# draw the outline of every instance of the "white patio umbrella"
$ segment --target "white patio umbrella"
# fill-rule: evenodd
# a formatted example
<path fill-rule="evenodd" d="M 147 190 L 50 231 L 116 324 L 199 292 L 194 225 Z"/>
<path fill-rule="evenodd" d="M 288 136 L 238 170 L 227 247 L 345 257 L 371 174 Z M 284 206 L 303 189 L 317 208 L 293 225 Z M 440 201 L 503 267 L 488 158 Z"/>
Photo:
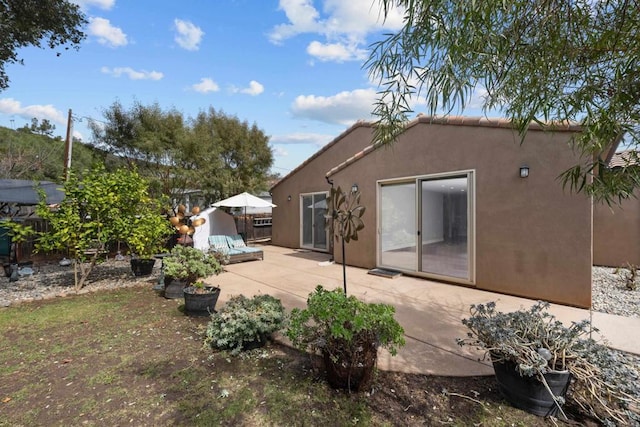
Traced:
<path fill-rule="evenodd" d="M 264 200 L 247 192 L 243 192 L 243 193 L 235 195 L 226 199 L 217 202 L 212 204 L 212 206 L 217 207 L 240 207 L 244 208 L 244 217 L 245 225 L 244 229 L 245 233 L 245 239 L 247 238 L 246 233 L 246 207 L 254 207 L 258 208 L 265 207 L 276 207 L 276 205 L 270 202 Z"/>

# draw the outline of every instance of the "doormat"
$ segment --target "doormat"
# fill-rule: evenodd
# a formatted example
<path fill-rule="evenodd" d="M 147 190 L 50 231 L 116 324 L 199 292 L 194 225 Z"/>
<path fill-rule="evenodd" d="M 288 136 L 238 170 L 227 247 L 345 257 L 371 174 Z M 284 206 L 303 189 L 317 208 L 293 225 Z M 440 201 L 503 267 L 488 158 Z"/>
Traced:
<path fill-rule="evenodd" d="M 397 271 L 387 269 L 379 268 L 375 268 L 368 271 L 368 274 L 389 278 L 396 278 L 402 275 L 402 273 Z"/>

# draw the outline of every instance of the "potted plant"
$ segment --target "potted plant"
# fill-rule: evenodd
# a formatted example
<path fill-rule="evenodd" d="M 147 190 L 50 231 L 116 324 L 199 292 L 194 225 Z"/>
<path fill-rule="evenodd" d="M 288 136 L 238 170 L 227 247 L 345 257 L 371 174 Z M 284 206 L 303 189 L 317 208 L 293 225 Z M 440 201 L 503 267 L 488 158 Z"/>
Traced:
<path fill-rule="evenodd" d="M 471 305 L 471 317 L 461 321 L 469 328 L 467 339 L 458 339 L 459 345 L 470 345 L 484 350 L 493 363 L 499 389 L 507 400 L 514 406 L 540 416 L 554 415 L 558 411 L 564 416 L 562 406 L 566 397 L 589 414 L 604 422 L 619 424 L 640 422 L 640 414 L 632 412 L 640 407 L 640 387 L 636 384 L 629 384 L 629 378 L 633 378 L 633 372 L 623 364 L 615 364 L 615 352 L 589 338 L 592 329 L 588 320 L 565 326 L 547 311 L 550 304 L 539 301 L 527 310 L 523 309 L 506 313 L 496 311 L 495 303 Z"/>
<path fill-rule="evenodd" d="M 157 212 L 149 210 L 134 217 L 130 225 L 130 229 L 125 237 L 128 246 L 132 253 L 131 262 L 132 270 L 135 276 L 145 276 L 151 274 L 155 261 L 154 255 L 165 251 L 167 240 L 173 231 L 171 226 L 164 216 Z"/>
<path fill-rule="evenodd" d="M 209 276 L 219 274 L 222 270 L 222 265 L 213 253 L 187 246 L 177 245 L 172 250 L 169 256 L 164 258 L 165 289 L 163 294 L 167 298 L 179 298 L 183 297 L 188 293 L 189 295 L 196 294 L 202 295 L 204 292 L 196 290 L 185 292 L 185 289 L 199 280 Z M 184 308 L 188 311 L 188 307 Z"/>
<path fill-rule="evenodd" d="M 220 294 L 220 287 L 208 285 L 201 281 L 197 281 L 191 285 L 184 288 L 183 293 L 185 304 L 184 308 L 186 313 L 192 316 L 208 316 L 215 312 L 215 307 Z"/>
<path fill-rule="evenodd" d="M 359 391 L 367 389 L 371 385 L 376 365 L 378 348 L 385 348 L 393 355 L 397 354 L 398 348 L 404 345 L 404 330 L 394 317 L 395 309 L 392 305 L 377 303 L 366 303 L 353 296 L 347 296 L 340 288 L 330 291 L 318 286 L 309 296 L 306 309 L 292 309 L 286 334 L 294 346 L 302 350 L 309 350 L 322 356 L 324 361 L 329 384 L 335 388 L 345 388 L 351 391 Z"/>
<path fill-rule="evenodd" d="M 242 351 L 259 347 L 265 344 L 273 333 L 279 330 L 283 327 L 286 317 L 283 305 L 279 299 L 269 295 L 263 294 L 248 298 L 242 295 L 234 296 L 218 311 L 211 315 L 211 320 L 207 327 L 205 343 L 214 348 L 230 351 L 232 355 L 237 355 Z"/>

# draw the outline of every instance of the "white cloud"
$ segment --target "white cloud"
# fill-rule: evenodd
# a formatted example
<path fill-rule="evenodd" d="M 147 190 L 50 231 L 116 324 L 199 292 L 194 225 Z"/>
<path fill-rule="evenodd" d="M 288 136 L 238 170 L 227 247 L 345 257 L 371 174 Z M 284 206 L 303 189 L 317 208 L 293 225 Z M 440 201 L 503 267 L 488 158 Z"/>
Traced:
<path fill-rule="evenodd" d="M 474 90 L 471 96 L 468 101 L 467 108 L 472 109 L 476 109 L 481 110 L 486 102 L 489 94 L 486 88 L 479 86 L 473 89 Z"/>
<path fill-rule="evenodd" d="M 82 8 L 86 10 L 90 7 L 94 6 L 104 10 L 110 10 L 115 4 L 115 0 L 74 0 L 73 2 L 77 4 Z"/>
<path fill-rule="evenodd" d="M 269 141 L 273 144 L 288 145 L 309 144 L 322 147 L 335 138 L 335 135 L 320 134 L 312 133 L 290 133 L 292 134 L 276 135 L 271 137 Z"/>
<path fill-rule="evenodd" d="M 324 0 L 324 10 L 327 15 L 325 23 L 325 32 L 328 34 L 346 34 L 352 37 L 362 37 L 369 33 L 382 30 L 397 30 L 401 28 L 403 20 L 404 10 L 396 7 L 390 9 L 387 19 L 383 21 L 383 14 L 379 2 L 375 2 L 371 0 L 353 0 L 349 1 L 339 0 Z"/>
<path fill-rule="evenodd" d="M 120 28 L 112 26 L 109 20 L 107 19 L 96 17 L 91 17 L 89 20 L 88 33 L 98 38 L 98 43 L 112 47 L 117 47 L 124 46 L 128 44 L 127 36 Z"/>
<path fill-rule="evenodd" d="M 233 86 L 229 89 L 233 93 L 240 93 L 247 94 L 252 96 L 256 96 L 264 92 L 264 86 L 258 82 L 254 80 L 250 81 L 250 82 L 248 87 L 244 88 L 238 88 Z"/>
<path fill-rule="evenodd" d="M 327 97 L 311 95 L 302 95 L 297 97 L 292 105 L 291 109 L 294 117 L 305 118 L 316 120 L 327 123 L 350 126 L 358 120 L 370 120 L 372 111 L 377 98 L 376 90 L 372 89 L 359 89 L 352 91 L 344 91 L 332 96 Z"/>
<path fill-rule="evenodd" d="M 363 49 L 360 49 L 355 45 L 348 46 L 341 43 L 332 43 L 324 44 L 317 41 L 312 41 L 307 48 L 307 53 L 321 61 L 329 61 L 342 62 L 352 60 L 361 60 L 367 58 L 367 51 Z"/>
<path fill-rule="evenodd" d="M 67 120 L 65 115 L 51 104 L 43 105 L 34 105 L 22 106 L 20 102 L 12 98 L 0 99 L 0 113 L 10 115 L 17 115 L 27 120 L 31 120 L 31 118 L 46 119 L 56 123 L 66 125 Z"/>
<path fill-rule="evenodd" d="M 201 28 L 188 21 L 178 19 L 174 19 L 174 23 L 175 29 L 177 33 L 174 39 L 178 44 L 178 45 L 187 50 L 194 51 L 199 49 L 199 45 L 205 33 L 201 29 Z"/>
<path fill-rule="evenodd" d="M 82 133 L 74 129 L 72 132 L 72 136 L 77 139 L 81 141 L 84 141 L 84 137 Z"/>
<path fill-rule="evenodd" d="M 163 73 L 157 71 L 135 70 L 129 67 L 118 67 L 111 69 L 107 67 L 102 67 L 101 70 L 102 73 L 111 75 L 114 77 L 120 77 L 125 74 L 129 79 L 134 80 L 160 80 L 164 77 Z"/>
<path fill-rule="evenodd" d="M 318 22 L 319 12 L 315 9 L 311 0 L 280 0 L 279 5 L 279 9 L 284 11 L 290 23 L 286 24 L 280 24 L 275 27 L 269 35 L 270 40 L 277 45 L 286 39 L 302 33 L 311 33 L 321 31 L 322 25 Z"/>
<path fill-rule="evenodd" d="M 202 93 L 215 92 L 219 91 L 219 85 L 210 78 L 202 78 L 199 83 L 192 85 L 191 88 L 196 91 Z"/>
<path fill-rule="evenodd" d="M 282 147 L 281 147 L 275 146 L 277 147 L 272 147 L 272 151 L 275 157 L 286 157 L 290 154 Z"/>
<path fill-rule="evenodd" d="M 378 3 L 370 0 L 323 0 L 322 5 L 322 14 L 315 8 L 312 0 L 280 0 L 279 7 L 286 15 L 288 22 L 275 26 L 268 35 L 271 42 L 275 44 L 281 44 L 287 39 L 300 34 L 311 33 L 325 37 L 326 42 L 313 42 L 307 49 L 308 53 L 317 57 L 322 60 L 336 60 L 340 61 L 362 59 L 367 35 L 384 30 L 397 30 L 402 27 L 403 9 L 395 8 L 391 9 L 385 21 Z"/>

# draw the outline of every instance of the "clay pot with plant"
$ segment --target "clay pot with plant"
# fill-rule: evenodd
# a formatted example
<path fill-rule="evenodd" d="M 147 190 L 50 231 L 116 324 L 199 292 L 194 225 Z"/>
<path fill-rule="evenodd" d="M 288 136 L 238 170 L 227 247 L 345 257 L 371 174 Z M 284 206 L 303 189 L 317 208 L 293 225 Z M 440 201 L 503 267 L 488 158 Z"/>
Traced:
<path fill-rule="evenodd" d="M 186 314 L 193 316 L 208 316 L 215 312 L 215 307 L 220 294 L 220 287 L 209 285 L 201 281 L 197 281 L 189 286 L 183 288 L 183 295 L 185 303 L 184 309 Z"/>
<path fill-rule="evenodd" d="M 371 387 L 374 377 L 377 362 L 378 348 L 386 348 L 392 355 L 396 355 L 399 348 L 405 344 L 403 327 L 394 319 L 395 308 L 389 304 L 363 302 L 354 296 L 347 296 L 340 288 L 330 291 L 319 286 L 309 295 L 306 309 L 292 309 L 286 334 L 296 348 L 318 354 L 323 358 L 328 381 L 331 387 L 363 392 Z"/>

